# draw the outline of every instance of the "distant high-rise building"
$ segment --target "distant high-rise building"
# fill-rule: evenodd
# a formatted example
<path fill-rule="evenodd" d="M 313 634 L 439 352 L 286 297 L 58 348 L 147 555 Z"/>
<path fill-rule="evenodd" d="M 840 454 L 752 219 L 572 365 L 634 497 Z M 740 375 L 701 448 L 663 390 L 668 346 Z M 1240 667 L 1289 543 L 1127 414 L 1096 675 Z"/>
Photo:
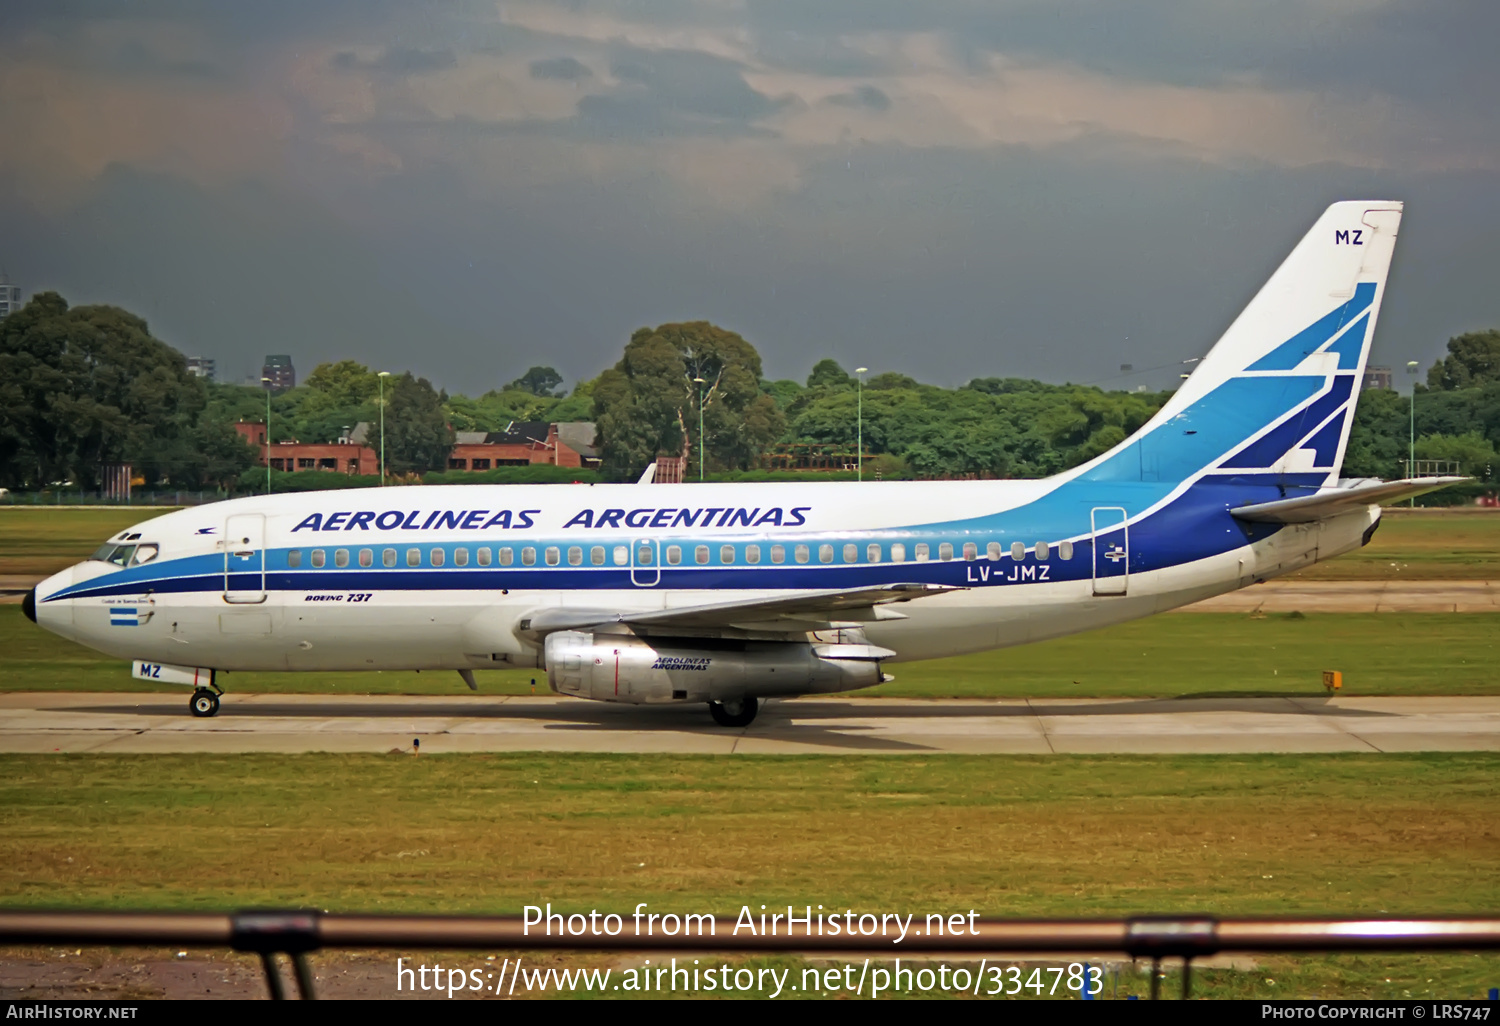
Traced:
<path fill-rule="evenodd" d="M 296 376 L 290 355 L 267 355 L 262 370 L 262 386 L 272 391 L 279 391 L 296 387 Z"/>
<path fill-rule="evenodd" d="M 21 288 L 17 285 L 12 284 L 6 276 L 0 274 L 0 319 L 19 310 L 23 304 Z"/>
<path fill-rule="evenodd" d="M 186 366 L 189 373 L 211 381 L 216 380 L 216 362 L 213 358 L 195 357 L 187 357 Z"/>
<path fill-rule="evenodd" d="M 1364 376 L 1362 386 L 1363 390 L 1380 389 L 1393 389 L 1393 373 L 1392 368 L 1385 366 L 1367 366 Z"/>

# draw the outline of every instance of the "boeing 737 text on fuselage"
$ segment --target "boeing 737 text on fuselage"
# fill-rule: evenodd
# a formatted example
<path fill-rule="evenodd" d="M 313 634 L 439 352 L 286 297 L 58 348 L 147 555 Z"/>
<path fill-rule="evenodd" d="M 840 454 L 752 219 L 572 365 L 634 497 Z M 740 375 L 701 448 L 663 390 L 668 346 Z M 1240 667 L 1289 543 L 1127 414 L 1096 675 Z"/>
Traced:
<path fill-rule="evenodd" d="M 719 724 L 747 725 L 762 698 L 845 691 L 879 684 L 889 663 L 986 650 L 1070 634 L 1164 611 L 1295 570 L 1367 543 L 1385 502 L 1428 491 L 1453 479 L 1341 481 L 1339 473 L 1401 217 L 1397 202 L 1339 202 L 1328 209 L 1168 403 L 1136 435 L 1088 463 L 1045 480 L 1007 481 L 657 485 L 443 486 L 256 496 L 173 512 L 122 531 L 87 560 L 45 580 L 25 599 L 26 612 L 45 628 L 133 664 L 136 677 L 190 686 L 196 715 L 216 713 L 226 671 L 457 670 L 472 688 L 475 668 L 539 667 L 559 694 L 621 703 L 706 703 Z"/>

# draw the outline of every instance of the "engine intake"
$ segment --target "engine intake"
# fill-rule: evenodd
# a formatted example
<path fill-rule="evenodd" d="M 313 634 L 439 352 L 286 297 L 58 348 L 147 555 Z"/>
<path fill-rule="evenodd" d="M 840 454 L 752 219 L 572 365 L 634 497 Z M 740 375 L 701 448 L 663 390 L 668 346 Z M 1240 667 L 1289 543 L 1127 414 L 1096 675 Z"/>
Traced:
<path fill-rule="evenodd" d="M 867 644 L 823 644 L 695 638 L 642 638 L 624 635 L 563 631 L 548 635 L 543 652 L 549 686 L 555 693 L 597 700 L 634 704 L 736 700 L 748 696 L 762 697 L 839 692 L 871 686 L 884 680 L 878 661 L 896 653 Z"/>

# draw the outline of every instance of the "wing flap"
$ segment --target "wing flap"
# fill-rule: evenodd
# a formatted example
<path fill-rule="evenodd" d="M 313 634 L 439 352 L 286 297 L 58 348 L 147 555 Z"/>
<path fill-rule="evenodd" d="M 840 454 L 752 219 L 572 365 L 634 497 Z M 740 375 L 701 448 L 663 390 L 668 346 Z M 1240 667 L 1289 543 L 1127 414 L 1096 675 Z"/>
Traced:
<path fill-rule="evenodd" d="M 1450 476 L 1406 479 L 1388 482 L 1371 480 L 1359 482 L 1347 487 L 1328 489 L 1309 495 L 1244 506 L 1229 511 L 1234 517 L 1245 521 L 1287 524 L 1312 522 L 1338 516 L 1366 506 L 1397 501 L 1443 488 L 1449 485 L 1471 480 L 1467 477 Z"/>

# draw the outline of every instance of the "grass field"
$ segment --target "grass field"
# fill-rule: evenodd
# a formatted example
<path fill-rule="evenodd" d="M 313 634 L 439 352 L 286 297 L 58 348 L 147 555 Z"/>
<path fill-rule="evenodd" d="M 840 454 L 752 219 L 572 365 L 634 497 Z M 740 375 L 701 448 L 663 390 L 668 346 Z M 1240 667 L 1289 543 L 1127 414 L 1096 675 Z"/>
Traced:
<path fill-rule="evenodd" d="M 1500 578 L 1500 511 L 1461 510 L 1388 511 L 1369 546 L 1318 564 L 1287 579 L 1300 580 L 1492 580 Z"/>
<path fill-rule="evenodd" d="M 1115 916 L 1151 911 L 1235 914 L 1468 912 L 1500 909 L 1500 831 L 1493 819 L 1497 755 L 1139 757 L 731 758 L 538 755 L 406 756 L 0 756 L 0 888 L 10 906 L 199 909 L 271 904 L 376 911 L 518 912 L 524 903 L 627 912 L 642 900 L 658 911 L 709 911 L 732 919 L 742 903 L 921 913 L 970 910 L 996 916 Z M 1476 996 L 1500 981 L 1500 958 L 1380 956 L 1263 960 L 1255 972 L 1206 972 L 1199 993 L 1229 995 Z"/>
<path fill-rule="evenodd" d="M 942 660 L 888 665 L 896 681 L 858 694 L 897 697 L 1155 697 L 1214 693 L 1299 694 L 1322 693 L 1321 674 L 1325 668 L 1343 671 L 1345 694 L 1500 694 L 1500 614 L 1320 614 L 1273 614 L 1257 620 L 1242 614 L 1165 615 L 1044 643 Z M 0 605 L 0 691 L 53 690 L 102 691 L 161 691 L 163 687 L 131 679 L 128 665 L 54 636 L 24 619 L 17 605 Z M 455 672 L 363 673 L 232 673 L 220 681 L 231 692 L 421 694 L 468 695 Z M 534 670 L 476 671 L 481 694 L 528 694 L 534 677 L 542 694 L 548 690 L 544 672 Z"/>
<path fill-rule="evenodd" d="M 1318 565 L 1295 576 L 1298 580 L 1463 580 L 1500 578 L 1500 512 L 1396 511 L 1385 517 L 1370 546 Z M 0 507 L 0 574 L 43 574 L 55 572 L 87 556 L 115 532 L 166 510 L 139 508 L 52 509 L 29 507 Z"/>

